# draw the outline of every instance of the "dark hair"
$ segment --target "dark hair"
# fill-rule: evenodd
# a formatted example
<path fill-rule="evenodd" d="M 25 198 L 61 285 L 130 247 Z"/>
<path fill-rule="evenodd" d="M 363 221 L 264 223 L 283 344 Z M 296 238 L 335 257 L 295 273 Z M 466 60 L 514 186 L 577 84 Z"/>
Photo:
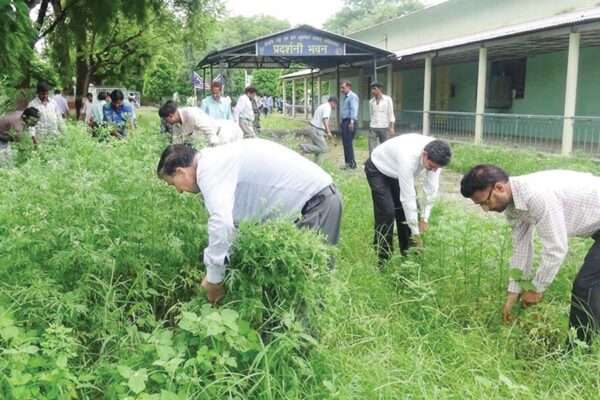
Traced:
<path fill-rule="evenodd" d="M 86 96 L 87 97 L 92 97 L 93 99 L 93 94 L 90 92 L 88 92 Z"/>
<path fill-rule="evenodd" d="M 251 86 L 246 87 L 244 93 L 246 94 L 253 93 L 257 93 L 257 89 L 253 85 L 249 85 Z"/>
<path fill-rule="evenodd" d="M 61 92 L 61 90 L 59 89 L 55 89 L 54 92 L 54 94 L 60 94 Z"/>
<path fill-rule="evenodd" d="M 473 167 L 465 174 L 461 181 L 461 193 L 464 197 L 469 198 L 473 196 L 474 192 L 483 190 L 492 186 L 499 182 L 508 182 L 509 177 L 506 171 L 496 166 L 489 164 L 481 164 Z"/>
<path fill-rule="evenodd" d="M 185 168 L 191 165 L 197 153 L 197 150 L 182 144 L 175 144 L 167 147 L 163 152 L 160 158 L 157 168 L 157 175 L 161 178 L 173 176 L 175 173 L 177 168 Z"/>
<path fill-rule="evenodd" d="M 349 86 L 347 87 L 352 88 L 352 84 L 349 81 L 345 80 L 347 81 L 343 81 L 341 84 L 341 86 L 344 85 Z"/>
<path fill-rule="evenodd" d="M 114 103 L 115 102 L 118 100 L 124 100 L 124 96 L 123 92 L 119 89 L 114 89 L 110 94 L 111 101 Z"/>
<path fill-rule="evenodd" d="M 424 152 L 426 152 L 429 159 L 433 162 L 443 167 L 449 164 L 452 156 L 452 153 L 448 142 L 441 140 L 433 140 L 427 144 L 424 148 Z"/>
<path fill-rule="evenodd" d="M 22 118 L 31 118 L 31 117 L 35 118 L 39 118 L 39 111 L 37 108 L 33 107 L 29 107 L 25 109 L 22 114 Z"/>
<path fill-rule="evenodd" d="M 383 90 L 383 86 L 381 82 L 379 81 L 374 81 L 374 82 L 370 84 L 370 88 L 375 88 L 375 87 L 380 89 Z"/>
<path fill-rule="evenodd" d="M 218 87 L 220 90 L 222 87 L 222 83 L 219 81 L 212 81 L 210 86 L 211 88 L 216 87 Z"/>
<path fill-rule="evenodd" d="M 39 93 L 44 92 L 48 92 L 50 91 L 50 87 L 48 83 L 44 82 L 39 82 L 36 87 L 36 92 Z"/>
<path fill-rule="evenodd" d="M 105 100 L 107 96 L 107 93 L 103 91 L 99 92 L 99 93 L 97 97 L 99 101 Z"/>
<path fill-rule="evenodd" d="M 335 96 L 331 96 L 330 98 L 329 96 L 328 102 L 334 102 L 339 103 L 338 98 Z"/>
<path fill-rule="evenodd" d="M 173 100 L 169 100 L 163 104 L 159 109 L 158 114 L 159 112 L 159 117 L 164 118 L 170 115 L 175 113 L 177 110 L 177 104 Z"/>

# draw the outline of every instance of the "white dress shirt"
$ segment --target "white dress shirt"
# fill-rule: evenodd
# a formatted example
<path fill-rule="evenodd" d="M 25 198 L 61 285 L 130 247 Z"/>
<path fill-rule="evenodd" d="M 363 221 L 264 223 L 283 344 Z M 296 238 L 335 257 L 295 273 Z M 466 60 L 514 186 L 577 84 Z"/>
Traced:
<path fill-rule="evenodd" d="M 438 193 L 441 168 L 434 172 L 425 170 L 422 161 L 422 156 L 425 146 L 436 138 L 414 133 L 401 135 L 390 139 L 375 148 L 370 158 L 380 172 L 387 176 L 398 180 L 400 188 L 400 198 L 407 222 L 413 235 L 419 235 L 417 199 L 415 185 L 415 179 L 426 171 L 423 189 L 426 196 L 422 218 L 427 222 L 435 199 Z"/>
<path fill-rule="evenodd" d="M 47 102 L 42 102 L 37 96 L 29 103 L 28 107 L 35 107 L 39 112 L 40 117 L 38 123 L 33 127 L 28 128 L 30 136 L 36 136 L 41 137 L 47 135 L 56 135 L 59 131 L 62 132 L 66 129 L 66 126 L 57 104 L 54 99 L 49 98 Z"/>
<path fill-rule="evenodd" d="M 591 174 L 564 170 L 552 170 L 509 178 L 514 204 L 506 208 L 505 215 L 512 228 L 513 254 L 510 267 L 521 269 L 526 277 L 530 276 L 534 258 L 533 231 L 534 226 L 541 243 L 541 260 L 533 281 L 537 291 L 542 292 L 552 283 L 568 252 L 568 236 L 588 237 L 600 230 L 600 178 Z M 520 285 L 511 279 L 508 288 L 510 292 L 521 292 Z"/>
<path fill-rule="evenodd" d="M 254 121 L 254 110 L 252 104 L 252 100 L 245 94 L 240 95 L 236 104 L 235 109 L 234 118 L 237 117 L 236 122 L 237 122 L 241 119 L 243 120 Z"/>
<path fill-rule="evenodd" d="M 242 219 L 264 221 L 274 217 L 281 216 L 294 220 L 298 217 L 302 208 L 310 198 L 332 183 L 332 177 L 314 163 L 306 159 L 295 151 L 270 141 L 261 139 L 247 139 L 235 143 L 201 150 L 197 157 L 197 183 L 201 191 L 207 209 L 210 215 L 208 222 L 209 245 L 204 251 L 204 262 L 207 268 L 207 281 L 214 283 L 222 282 L 225 271 L 225 260 L 229 255 L 229 249 L 233 242 L 234 226 Z"/>
<path fill-rule="evenodd" d="M 329 102 L 325 102 L 318 107 L 310 123 L 312 126 L 325 131 L 325 127 L 322 119 L 330 118 L 330 114 L 332 109 Z"/>
<path fill-rule="evenodd" d="M 216 120 L 197 107 L 185 107 L 177 109 L 181 118 L 181 122 L 173 125 L 173 139 L 174 143 L 182 143 L 188 138 L 203 135 L 208 146 L 216 146 L 237 141 L 243 139 L 243 133 L 239 126 L 230 120 Z"/>
<path fill-rule="evenodd" d="M 386 95 L 382 95 L 382 97 L 378 103 L 375 97 L 371 98 L 369 102 L 370 110 L 370 128 L 389 128 L 390 124 L 395 122 L 395 117 L 393 107 L 393 103 L 391 97 Z"/>
<path fill-rule="evenodd" d="M 84 100 L 82 104 L 81 114 L 83 114 L 85 122 L 89 122 L 93 116 L 93 112 L 94 104 L 93 100 L 91 103 L 89 100 L 85 99 Z"/>

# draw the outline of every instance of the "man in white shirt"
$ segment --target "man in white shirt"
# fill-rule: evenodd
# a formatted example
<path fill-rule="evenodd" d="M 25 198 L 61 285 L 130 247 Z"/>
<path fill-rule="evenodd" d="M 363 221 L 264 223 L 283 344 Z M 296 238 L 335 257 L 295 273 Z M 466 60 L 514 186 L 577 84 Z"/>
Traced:
<path fill-rule="evenodd" d="M 207 146 L 216 146 L 237 141 L 243 139 L 243 133 L 239 126 L 232 121 L 228 120 L 217 120 L 204 113 L 200 108 L 194 107 L 188 107 L 178 108 L 176 104 L 172 101 L 167 101 L 159 110 L 159 115 L 167 123 L 173 126 L 172 140 L 173 144 L 188 143 L 199 136 L 202 136 Z"/>
<path fill-rule="evenodd" d="M 395 219 L 401 253 L 405 254 L 411 245 L 422 246 L 420 233 L 428 229 L 428 221 L 432 206 L 438 192 L 440 171 L 450 162 L 452 153 L 448 143 L 429 136 L 413 133 L 399 136 L 388 140 L 376 148 L 365 164 L 365 172 L 372 194 L 375 222 L 374 243 L 378 252 L 380 267 L 385 263 L 393 251 L 393 232 Z M 426 196 L 425 205 L 419 220 L 415 183 L 415 179 L 426 171 L 423 189 Z"/>
<path fill-rule="evenodd" d="M 93 105 L 94 107 L 93 98 L 93 93 L 87 93 L 86 100 L 83 100 L 82 105 L 80 111 L 79 121 L 84 121 L 91 126 L 93 122 Z"/>
<path fill-rule="evenodd" d="M 315 112 L 313 117 L 310 122 L 310 133 L 312 144 L 300 144 L 301 151 L 305 154 L 315 154 L 315 161 L 318 165 L 322 165 L 325 157 L 325 153 L 327 149 L 327 141 L 325 137 L 326 135 L 329 140 L 333 140 L 333 136 L 330 129 L 329 121 L 331 110 L 337 108 L 338 102 L 338 97 L 332 96 L 325 102 L 319 106 Z"/>
<path fill-rule="evenodd" d="M 61 113 L 62 117 L 66 119 L 68 117 L 68 113 L 69 109 L 67 100 L 65 98 L 61 93 L 61 89 L 55 89 L 53 98 L 57 104 L 58 108 Z"/>
<path fill-rule="evenodd" d="M 38 144 L 43 137 L 55 135 L 66 130 L 66 126 L 56 102 L 48 96 L 50 88 L 48 84 L 44 82 L 37 83 L 37 96 L 29 103 L 28 107 L 35 107 L 39 112 L 39 121 L 35 126 L 29 128 L 29 133 L 34 143 Z"/>
<path fill-rule="evenodd" d="M 373 97 L 369 100 L 370 114 L 369 143 L 369 154 L 371 154 L 373 150 L 377 145 L 377 142 L 382 143 L 395 135 L 394 128 L 395 118 L 392 99 L 390 97 L 383 94 L 383 86 L 381 82 L 377 81 L 370 85 Z"/>
<path fill-rule="evenodd" d="M 227 145 L 204 149 L 199 152 L 185 145 L 171 145 L 162 153 L 157 169 L 157 175 L 180 192 L 201 193 L 209 216 L 208 224 L 209 244 L 204 251 L 204 262 L 207 271 L 201 285 L 207 290 L 208 300 L 215 304 L 226 292 L 222 284 L 229 256 L 229 250 L 233 242 L 236 223 L 245 219 L 264 221 L 274 217 L 286 217 L 300 228 L 308 228 L 321 231 L 331 245 L 338 244 L 342 207 L 341 197 L 330 176 L 319 167 L 292 150 L 276 143 L 261 139 L 250 139 Z"/>
<path fill-rule="evenodd" d="M 594 332 L 600 327 L 600 178 L 589 173 L 561 170 L 544 171 L 510 178 L 505 171 L 493 165 L 484 164 L 473 167 L 461 180 L 461 193 L 487 211 L 504 212 L 512 229 L 513 253 L 509 266 L 523 271 L 523 281 L 509 280 L 508 291 L 502 313 L 505 325 L 511 322 L 510 312 L 520 296 L 523 308 L 540 303 L 544 292 L 554 280 L 568 253 L 568 237 L 591 237 L 595 240 L 573 282 L 570 316 L 570 327 L 575 328 L 578 339 L 590 343 Z M 534 227 L 541 242 L 540 264 L 536 272 L 532 273 L 534 254 L 533 232 Z"/>
<path fill-rule="evenodd" d="M 255 116 L 253 102 L 257 95 L 257 89 L 252 85 L 245 88 L 245 93 L 238 98 L 234 111 L 234 118 L 237 118 L 236 122 L 238 123 L 244 134 L 244 138 L 256 137 L 253 124 Z"/>

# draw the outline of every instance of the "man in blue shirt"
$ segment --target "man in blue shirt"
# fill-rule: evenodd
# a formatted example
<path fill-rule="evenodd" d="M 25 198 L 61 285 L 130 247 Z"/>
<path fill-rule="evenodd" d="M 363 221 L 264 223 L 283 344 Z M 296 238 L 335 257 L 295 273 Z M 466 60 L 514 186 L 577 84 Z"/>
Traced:
<path fill-rule="evenodd" d="M 118 89 L 116 89 L 110 94 L 111 102 L 104 105 L 103 112 L 103 120 L 108 123 L 114 136 L 120 139 L 127 135 L 127 126 L 131 126 L 133 118 L 133 112 L 131 106 L 123 103 L 124 95 L 122 91 Z"/>
<path fill-rule="evenodd" d="M 217 81 L 213 81 L 211 84 L 211 95 L 203 99 L 201 103 L 201 109 L 212 118 L 219 120 L 233 120 L 230 100 L 222 97 L 222 87 L 221 83 Z"/>
<path fill-rule="evenodd" d="M 356 164 L 353 147 L 353 142 L 357 126 L 359 98 L 352 90 L 351 82 L 345 81 L 341 84 L 340 89 L 345 97 L 341 107 L 340 114 L 345 166 L 341 169 L 356 169 Z"/>

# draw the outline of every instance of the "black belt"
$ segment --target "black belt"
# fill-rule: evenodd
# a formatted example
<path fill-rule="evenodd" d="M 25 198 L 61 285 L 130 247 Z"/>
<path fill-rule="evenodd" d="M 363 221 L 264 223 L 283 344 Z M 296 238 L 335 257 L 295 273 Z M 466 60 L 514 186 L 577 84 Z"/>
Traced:
<path fill-rule="evenodd" d="M 303 215 L 307 213 L 313 209 L 317 206 L 324 200 L 328 197 L 337 193 L 338 189 L 334 183 L 332 183 L 317 193 L 308 200 L 303 207 L 301 211 Z"/>

